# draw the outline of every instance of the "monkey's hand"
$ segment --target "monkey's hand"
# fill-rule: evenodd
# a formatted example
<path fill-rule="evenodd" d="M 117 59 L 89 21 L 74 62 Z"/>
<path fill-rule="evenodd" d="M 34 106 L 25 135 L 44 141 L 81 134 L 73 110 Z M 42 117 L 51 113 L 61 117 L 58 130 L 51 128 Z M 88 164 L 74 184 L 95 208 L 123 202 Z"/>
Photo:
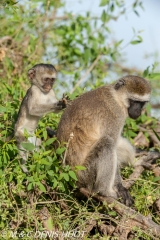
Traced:
<path fill-rule="evenodd" d="M 63 93 L 63 96 L 61 100 L 59 101 L 58 106 L 61 106 L 62 108 L 62 109 L 67 107 L 67 105 L 69 105 L 70 100 L 69 96 L 66 95 L 66 97 Z"/>

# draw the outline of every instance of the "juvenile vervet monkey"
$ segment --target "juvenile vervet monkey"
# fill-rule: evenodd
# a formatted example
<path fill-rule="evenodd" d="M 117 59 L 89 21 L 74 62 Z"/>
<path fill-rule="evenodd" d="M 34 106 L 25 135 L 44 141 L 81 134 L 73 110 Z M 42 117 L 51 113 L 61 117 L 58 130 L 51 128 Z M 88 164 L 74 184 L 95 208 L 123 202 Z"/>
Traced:
<path fill-rule="evenodd" d="M 38 123 L 39 119 L 45 114 L 53 112 L 59 112 L 62 108 L 66 107 L 66 99 L 64 98 L 60 101 L 57 100 L 54 92 L 52 88 L 54 83 L 56 79 L 56 70 L 54 66 L 50 64 L 45 64 L 41 63 L 34 66 L 28 71 L 28 77 L 30 81 L 31 85 L 22 101 L 18 115 L 17 120 L 15 124 L 14 133 L 17 143 L 19 150 L 20 155 L 22 158 L 22 169 L 25 173 L 28 171 L 25 165 L 28 157 L 26 152 L 21 145 L 22 142 L 26 142 L 26 139 L 24 135 L 25 129 L 29 135 L 28 141 L 32 143 L 37 147 L 41 145 L 41 141 L 33 135 Z"/>
<path fill-rule="evenodd" d="M 134 149 L 126 139 L 121 137 L 122 130 L 125 123 L 125 119 L 128 117 L 135 119 L 139 117 L 144 106 L 150 100 L 151 87 L 148 81 L 140 77 L 130 75 L 121 78 L 114 83 L 107 86 L 103 86 L 95 90 L 87 92 L 82 95 L 73 101 L 71 105 L 67 107 L 62 116 L 58 127 L 57 134 L 58 141 L 62 143 L 69 141 L 68 148 L 66 152 L 66 156 L 65 163 L 72 166 L 81 165 L 85 166 L 86 170 L 77 172 L 78 181 L 77 186 L 86 188 L 92 193 L 98 193 L 104 196 L 110 196 L 116 198 L 120 198 L 126 205 L 130 206 L 133 202 L 132 198 L 126 188 L 123 187 L 119 169 L 122 164 L 129 162 L 134 165 Z"/>

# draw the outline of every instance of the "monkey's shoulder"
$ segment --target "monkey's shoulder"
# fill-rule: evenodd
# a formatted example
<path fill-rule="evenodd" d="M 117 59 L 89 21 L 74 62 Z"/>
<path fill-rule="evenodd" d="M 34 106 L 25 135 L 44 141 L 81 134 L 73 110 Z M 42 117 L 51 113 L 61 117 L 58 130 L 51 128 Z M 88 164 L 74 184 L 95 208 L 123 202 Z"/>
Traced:
<path fill-rule="evenodd" d="M 28 98 L 31 93 L 31 88 L 29 88 L 26 93 L 26 94 L 22 100 L 20 107 L 19 111 L 20 110 L 21 112 L 25 107 L 26 109 L 26 103 L 27 105 Z"/>
<path fill-rule="evenodd" d="M 107 109 L 112 105 L 116 106 L 116 104 L 118 109 L 118 103 L 116 102 L 112 92 L 109 86 L 102 86 L 104 87 L 100 87 L 94 90 L 92 90 L 83 94 L 74 100 L 72 102 L 71 106 L 70 106 L 66 108 L 70 111 L 74 109 L 74 111 L 86 111 L 86 109 L 93 109 L 93 111 L 97 111 L 98 109 L 102 110 L 102 108 Z"/>
<path fill-rule="evenodd" d="M 26 94 L 22 100 L 21 104 L 20 105 L 19 111 L 18 112 L 17 121 L 16 122 L 20 121 L 18 120 L 25 117 L 26 117 L 27 112 L 28 108 L 28 100 L 32 93 L 31 92 L 31 87 L 27 90 Z"/>
<path fill-rule="evenodd" d="M 29 97 L 41 94 L 41 90 L 35 85 L 33 85 L 27 90 L 27 94 L 25 95 L 31 96 Z"/>

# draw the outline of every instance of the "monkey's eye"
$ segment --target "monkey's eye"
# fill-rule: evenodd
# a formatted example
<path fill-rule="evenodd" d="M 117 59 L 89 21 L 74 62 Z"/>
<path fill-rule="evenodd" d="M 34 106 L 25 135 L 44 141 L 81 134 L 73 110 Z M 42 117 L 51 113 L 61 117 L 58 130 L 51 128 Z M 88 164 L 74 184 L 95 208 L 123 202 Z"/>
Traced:
<path fill-rule="evenodd" d="M 136 102 L 134 100 L 130 99 L 129 100 L 131 106 Z"/>
<path fill-rule="evenodd" d="M 48 82 L 49 80 L 49 78 L 44 78 L 44 80 L 43 78 L 44 82 Z"/>
<path fill-rule="evenodd" d="M 141 101 L 137 101 L 130 99 L 129 98 L 130 106 L 136 105 L 140 105 L 142 109 L 142 107 L 146 104 L 146 101 L 142 101 L 141 103 Z"/>
<path fill-rule="evenodd" d="M 55 78 L 51 78 L 51 79 L 52 84 L 55 80 Z"/>

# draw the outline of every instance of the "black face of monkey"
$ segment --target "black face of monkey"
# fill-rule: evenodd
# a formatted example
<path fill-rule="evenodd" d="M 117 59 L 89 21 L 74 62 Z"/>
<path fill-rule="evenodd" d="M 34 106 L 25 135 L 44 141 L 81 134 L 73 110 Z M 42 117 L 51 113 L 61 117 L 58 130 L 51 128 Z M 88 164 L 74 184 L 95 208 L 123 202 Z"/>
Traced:
<path fill-rule="evenodd" d="M 45 77 L 47 78 L 42 78 L 42 82 L 43 82 L 42 88 L 47 92 L 49 92 L 52 88 L 55 81 L 55 78 L 51 77 L 53 78 Z"/>
<path fill-rule="evenodd" d="M 129 105 L 128 111 L 129 117 L 133 119 L 137 119 L 141 114 L 142 109 L 144 106 L 146 102 L 137 101 L 130 99 L 129 98 L 130 107 Z"/>

